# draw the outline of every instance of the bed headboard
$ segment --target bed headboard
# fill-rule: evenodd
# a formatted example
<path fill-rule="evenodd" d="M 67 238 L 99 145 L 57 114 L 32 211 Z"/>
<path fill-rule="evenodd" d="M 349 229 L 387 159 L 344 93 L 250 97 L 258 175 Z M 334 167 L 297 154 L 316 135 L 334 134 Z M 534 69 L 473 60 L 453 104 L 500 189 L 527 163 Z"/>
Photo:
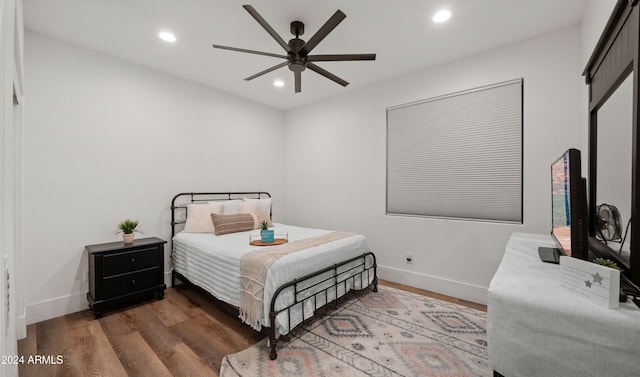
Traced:
<path fill-rule="evenodd" d="M 172 231 L 171 238 L 180 230 L 184 227 L 186 220 L 187 205 L 194 203 L 204 203 L 212 201 L 221 201 L 246 198 L 253 198 L 255 199 L 268 198 L 272 197 L 268 192 L 190 192 L 188 193 L 180 193 L 174 196 L 171 202 L 171 227 Z"/>

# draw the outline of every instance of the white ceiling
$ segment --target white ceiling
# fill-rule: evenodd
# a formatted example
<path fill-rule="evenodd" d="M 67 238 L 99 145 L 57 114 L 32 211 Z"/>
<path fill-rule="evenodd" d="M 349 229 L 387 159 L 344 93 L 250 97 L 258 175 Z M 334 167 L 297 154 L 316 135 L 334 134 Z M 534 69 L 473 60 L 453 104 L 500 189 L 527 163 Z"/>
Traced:
<path fill-rule="evenodd" d="M 291 109 L 463 57 L 574 25 L 580 22 L 587 0 L 377 0 L 248 0 L 241 2 L 230 0 L 23 0 L 26 29 L 44 34 L 271 106 L 284 110 Z M 321 62 L 317 64 L 349 82 L 349 86 L 343 87 L 309 70 L 302 72 L 302 93 L 294 94 L 292 73 L 285 67 L 250 81 L 243 81 L 247 77 L 279 63 L 282 59 L 211 48 L 211 43 L 280 54 L 285 52 L 242 7 L 242 3 L 251 4 L 285 41 L 292 38 L 289 29 L 290 21 L 299 20 L 305 24 L 304 40 L 308 40 L 338 8 L 348 16 L 314 49 L 312 54 L 377 53 L 377 61 L 335 62 Z M 444 6 L 454 13 L 445 24 L 435 24 L 430 20 L 433 13 Z M 157 37 L 158 32 L 165 29 L 173 31 L 179 40 L 173 44 L 168 44 Z M 287 86 L 276 89 L 272 83 L 277 78 L 283 79 Z"/>

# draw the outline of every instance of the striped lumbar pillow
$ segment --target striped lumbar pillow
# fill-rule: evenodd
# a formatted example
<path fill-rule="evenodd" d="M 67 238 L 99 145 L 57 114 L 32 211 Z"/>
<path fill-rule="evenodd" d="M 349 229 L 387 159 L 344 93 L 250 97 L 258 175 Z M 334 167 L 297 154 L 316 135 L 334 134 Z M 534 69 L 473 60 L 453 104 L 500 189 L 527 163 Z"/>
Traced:
<path fill-rule="evenodd" d="M 220 235 L 237 232 L 246 231 L 254 229 L 254 215 L 249 213 L 244 213 L 228 215 L 219 215 L 212 212 L 211 217 L 213 222 L 215 231 L 215 235 Z"/>

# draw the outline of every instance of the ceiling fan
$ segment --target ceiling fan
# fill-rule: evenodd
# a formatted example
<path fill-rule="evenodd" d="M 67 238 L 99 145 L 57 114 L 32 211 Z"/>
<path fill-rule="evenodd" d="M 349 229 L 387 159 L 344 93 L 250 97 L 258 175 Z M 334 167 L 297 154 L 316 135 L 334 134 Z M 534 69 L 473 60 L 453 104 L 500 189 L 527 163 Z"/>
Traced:
<path fill-rule="evenodd" d="M 286 59 L 286 61 L 244 79 L 248 81 L 280 68 L 286 66 L 294 73 L 295 85 L 295 93 L 301 92 L 301 73 L 307 68 L 343 86 L 348 86 L 348 82 L 318 66 L 313 62 L 327 61 L 375 60 L 377 54 L 346 54 L 312 55 L 308 54 L 347 16 L 338 9 L 321 28 L 306 42 L 298 37 L 304 34 L 304 24 L 298 20 L 290 23 L 290 31 L 295 37 L 286 43 L 250 4 L 242 6 L 276 41 L 286 51 L 286 55 L 258 51 L 224 46 L 213 44 L 214 48 L 222 49 L 268 56 Z"/>

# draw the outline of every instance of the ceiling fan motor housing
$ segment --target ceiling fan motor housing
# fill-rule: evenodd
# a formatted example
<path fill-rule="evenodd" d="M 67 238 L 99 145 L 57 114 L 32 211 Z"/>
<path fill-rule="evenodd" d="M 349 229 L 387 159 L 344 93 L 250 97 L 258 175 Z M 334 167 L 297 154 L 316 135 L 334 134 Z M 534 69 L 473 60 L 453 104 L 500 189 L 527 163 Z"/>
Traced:
<path fill-rule="evenodd" d="M 288 66 L 291 71 L 296 72 L 301 72 L 305 70 L 306 66 L 306 61 L 305 57 L 299 54 L 306 42 L 298 37 L 304 34 L 304 24 L 299 21 L 293 21 L 290 25 L 290 30 L 293 35 L 295 35 L 295 38 L 289 40 L 288 45 L 291 49 L 293 51 L 289 53 Z"/>
<path fill-rule="evenodd" d="M 304 61 L 305 60 L 299 59 L 301 60 L 291 60 L 288 62 L 288 66 L 291 71 L 296 72 L 301 72 L 305 70 L 306 69 L 306 65 Z"/>
<path fill-rule="evenodd" d="M 288 44 L 291 49 L 292 49 L 294 54 L 297 55 L 298 53 L 302 48 L 305 44 L 305 41 L 301 39 L 297 38 L 295 38 L 290 40 L 289 40 Z"/>

